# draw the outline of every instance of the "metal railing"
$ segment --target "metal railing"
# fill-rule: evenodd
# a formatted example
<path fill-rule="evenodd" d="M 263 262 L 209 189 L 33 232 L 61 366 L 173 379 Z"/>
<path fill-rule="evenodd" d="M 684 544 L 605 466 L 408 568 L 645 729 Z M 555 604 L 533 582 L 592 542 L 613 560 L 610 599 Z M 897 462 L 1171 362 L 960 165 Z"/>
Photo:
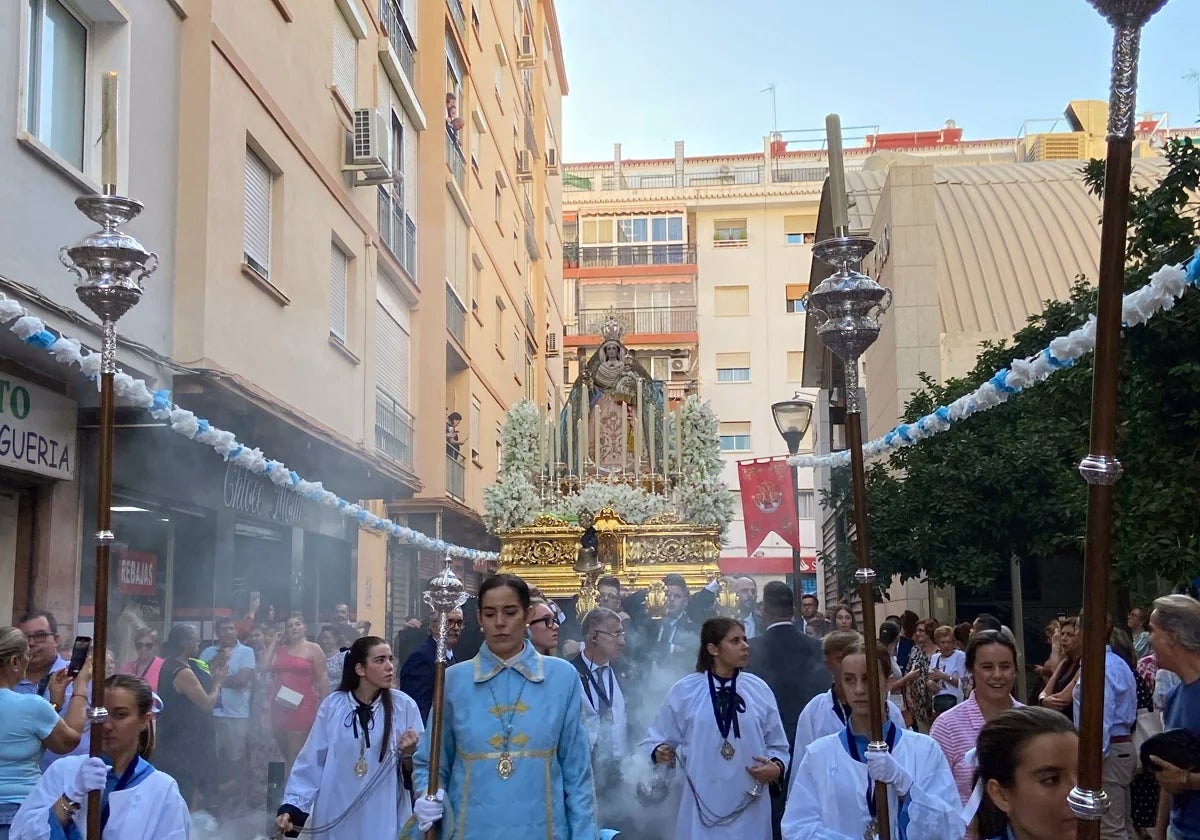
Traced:
<path fill-rule="evenodd" d="M 536 325 L 532 303 L 527 295 L 524 300 L 524 310 L 525 318 L 524 322 L 528 330 L 532 333 L 536 335 Z"/>
<path fill-rule="evenodd" d="M 823 182 L 828 174 L 828 167 L 781 167 L 776 165 L 772 172 L 772 180 L 777 183 L 796 183 Z"/>
<path fill-rule="evenodd" d="M 739 185 L 754 185 L 762 182 L 762 166 L 753 167 L 726 168 L 701 172 L 684 173 L 685 186 L 716 186 Z"/>
<path fill-rule="evenodd" d="M 446 322 L 447 328 L 450 333 L 465 350 L 466 346 L 466 310 L 453 290 L 447 284 L 446 293 Z"/>
<path fill-rule="evenodd" d="M 408 80 L 415 87 L 414 69 L 415 65 L 415 42 L 404 18 L 400 0 L 380 0 L 380 18 L 387 32 L 390 43 L 396 54 Z"/>
<path fill-rule="evenodd" d="M 599 335 L 601 326 L 609 316 L 613 315 L 625 325 L 629 334 L 652 334 L 696 332 L 696 307 L 691 306 L 675 307 L 641 307 L 609 309 L 582 309 L 578 311 L 575 324 L 566 327 L 566 335 Z"/>
<path fill-rule="evenodd" d="M 465 24 L 464 11 L 460 0 L 445 0 L 459 34 L 460 38 L 465 38 Z"/>
<path fill-rule="evenodd" d="M 409 467 L 413 467 L 413 428 L 411 415 L 387 394 L 377 390 L 375 412 L 375 446 L 377 451 Z"/>
<path fill-rule="evenodd" d="M 391 190 L 385 185 L 378 186 L 378 229 L 383 243 L 415 282 L 416 276 L 416 223 L 404 210 L 403 204 L 404 200 L 402 184 L 398 183 Z"/>
<path fill-rule="evenodd" d="M 417 277 L 417 226 L 414 220 L 405 212 L 405 237 L 404 258 L 401 263 L 415 283 Z"/>
<path fill-rule="evenodd" d="M 564 268 L 591 268 L 629 266 L 680 265 L 696 265 L 696 244 L 683 243 L 644 245 L 582 246 L 573 242 L 564 244 L 563 257 Z"/>
<path fill-rule="evenodd" d="M 460 189 L 464 189 L 465 173 L 465 162 L 459 139 L 453 127 L 447 124 L 446 131 L 446 156 L 448 164 Z"/>
<path fill-rule="evenodd" d="M 465 501 L 465 478 L 466 470 L 464 457 L 459 452 L 452 452 L 448 450 L 446 454 L 446 490 L 448 495 L 460 501 Z"/>
<path fill-rule="evenodd" d="M 661 173 L 659 174 L 635 175 L 606 175 L 601 178 L 601 190 L 631 190 L 672 188 L 676 186 L 676 177 L 674 173 Z"/>

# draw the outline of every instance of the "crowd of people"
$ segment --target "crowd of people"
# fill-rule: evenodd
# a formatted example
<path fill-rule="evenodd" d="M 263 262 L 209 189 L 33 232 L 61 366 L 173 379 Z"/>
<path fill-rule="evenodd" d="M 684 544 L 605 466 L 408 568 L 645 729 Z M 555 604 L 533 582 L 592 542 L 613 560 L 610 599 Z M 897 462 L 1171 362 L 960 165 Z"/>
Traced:
<path fill-rule="evenodd" d="M 907 612 L 881 622 L 872 660 L 849 605 L 837 605 L 826 619 L 816 599 L 806 594 L 796 617 L 792 590 L 782 582 L 727 581 L 737 596 L 737 617 L 717 616 L 717 582 L 692 593 L 678 575 L 665 577 L 666 615 L 652 617 L 644 592 L 626 592 L 614 577 L 599 580 L 598 607 L 577 619 L 518 577 L 497 574 L 445 622 L 445 679 L 440 743 L 429 734 L 440 620 L 407 621 L 393 644 L 353 624 L 345 604 L 311 642 L 302 616 L 291 615 L 282 627 L 246 619 L 217 621 L 214 643 L 204 647 L 193 625 L 175 625 L 160 646 L 154 631 L 138 631 L 132 656 L 106 682 L 103 758 L 87 757 L 91 662 L 69 674 L 52 614 L 36 610 L 0 632 L 0 840 L 82 838 L 90 790 L 102 793 L 105 838 L 187 838 L 197 809 L 264 811 L 268 762 L 283 762 L 287 775 L 274 827 L 282 835 L 324 838 L 415 837 L 438 825 L 444 838 L 542 835 L 565 840 L 600 837 L 825 840 L 873 836 L 885 818 L 892 837 L 904 840 L 1047 840 L 1074 833 L 1075 818 L 1066 798 L 1076 784 L 1080 620 L 1063 615 L 1046 628 L 1050 657 L 1033 669 L 1040 682 L 1029 706 L 1015 696 L 1019 659 L 1013 634 L 990 614 L 954 627 Z M 1172 594 L 1128 615 L 1124 627 L 1110 627 L 1104 665 L 1103 788 L 1110 805 L 1100 824 L 1102 838 L 1195 840 L 1200 830 L 1200 601 Z M 885 750 L 868 749 L 874 670 L 878 675 Z"/>

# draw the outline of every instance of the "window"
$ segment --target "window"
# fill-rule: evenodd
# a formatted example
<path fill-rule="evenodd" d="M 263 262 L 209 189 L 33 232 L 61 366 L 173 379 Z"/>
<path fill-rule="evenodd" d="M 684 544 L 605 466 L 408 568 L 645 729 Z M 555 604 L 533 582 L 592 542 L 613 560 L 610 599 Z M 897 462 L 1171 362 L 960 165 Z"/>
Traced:
<path fill-rule="evenodd" d="M 790 215 L 783 218 L 786 244 L 793 245 L 812 244 L 814 235 L 812 231 L 816 229 L 816 215 Z"/>
<path fill-rule="evenodd" d="M 744 286 L 714 286 L 714 315 L 719 316 L 744 316 L 749 315 L 749 287 Z"/>
<path fill-rule="evenodd" d="M 479 465 L 480 452 L 479 452 L 481 429 L 481 405 L 478 397 L 473 395 L 470 409 L 469 428 L 469 445 L 472 461 Z"/>
<path fill-rule="evenodd" d="M 495 315 L 495 333 L 494 337 L 496 350 L 503 359 L 504 323 L 504 312 L 506 307 L 504 301 L 498 295 L 495 299 L 496 310 Z"/>
<path fill-rule="evenodd" d="M 750 353 L 717 353 L 716 358 L 716 375 L 718 383 L 741 383 L 750 381 Z"/>
<path fill-rule="evenodd" d="M 512 336 L 512 369 L 514 377 L 519 381 L 521 376 L 522 368 L 521 347 L 522 343 L 520 328 L 514 328 Z"/>
<path fill-rule="evenodd" d="M 670 379 L 670 356 L 652 356 L 647 366 L 651 374 L 651 379 L 659 381 L 665 381 Z"/>
<path fill-rule="evenodd" d="M 356 107 L 357 49 L 358 43 L 354 33 L 341 10 L 334 4 L 333 14 L 332 79 L 333 84 L 347 106 L 352 109 Z"/>
<path fill-rule="evenodd" d="M 786 284 L 786 312 L 791 313 L 801 313 L 805 311 L 805 307 L 803 298 L 809 291 L 809 284 Z"/>
<path fill-rule="evenodd" d="M 28 74 L 26 96 L 26 130 L 81 172 L 84 166 L 85 100 L 89 39 L 89 28 L 59 0 L 28 0 L 30 17 Z"/>
<path fill-rule="evenodd" d="M 503 427 L 500 423 L 496 424 L 494 443 L 495 443 L 496 465 L 498 470 L 502 462 L 503 454 Z"/>
<path fill-rule="evenodd" d="M 260 156 L 247 148 L 244 178 L 244 262 L 265 280 L 269 277 L 270 236 L 271 228 L 271 200 L 274 175 Z"/>
<path fill-rule="evenodd" d="M 788 351 L 786 356 L 787 372 L 787 381 L 792 382 L 800 382 L 802 378 L 804 354 L 802 351 Z"/>
<path fill-rule="evenodd" d="M 798 513 L 797 515 L 799 519 L 815 519 L 815 493 L 811 490 L 801 490 L 798 494 Z"/>
<path fill-rule="evenodd" d="M 472 252 L 471 258 L 472 262 L 471 273 L 470 300 L 471 308 L 473 313 L 478 313 L 478 301 L 481 295 L 482 281 L 483 263 L 477 253 Z"/>
<path fill-rule="evenodd" d="M 722 452 L 738 452 L 750 450 L 750 422 L 723 422 L 719 423 L 718 432 L 719 447 Z"/>
<path fill-rule="evenodd" d="M 501 188 L 499 185 L 495 185 L 494 206 L 494 214 L 497 224 L 500 225 L 503 208 L 503 204 Z"/>
<path fill-rule="evenodd" d="M 410 395 L 410 336 L 405 326 L 382 301 L 376 301 L 376 388 L 394 400 L 400 408 L 408 409 Z M 399 302 L 399 294 L 388 295 L 394 301 Z M 402 310 L 396 314 L 407 314 Z"/>
<path fill-rule="evenodd" d="M 329 334 L 346 345 L 347 321 L 347 289 L 350 259 L 348 255 L 334 242 L 331 246 L 330 277 L 330 309 Z"/>
<path fill-rule="evenodd" d="M 719 245 L 727 243 L 738 244 L 746 244 L 748 240 L 747 225 L 746 219 L 732 219 L 730 220 L 717 220 L 714 225 L 714 242 Z"/>

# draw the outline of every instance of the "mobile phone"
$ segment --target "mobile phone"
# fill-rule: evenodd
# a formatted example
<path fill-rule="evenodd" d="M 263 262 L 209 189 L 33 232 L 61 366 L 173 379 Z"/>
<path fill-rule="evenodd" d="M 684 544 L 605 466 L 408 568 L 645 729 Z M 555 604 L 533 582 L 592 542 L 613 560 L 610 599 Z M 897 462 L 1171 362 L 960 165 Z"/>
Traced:
<path fill-rule="evenodd" d="M 77 636 L 73 645 L 71 658 L 67 670 L 69 676 L 74 677 L 81 671 L 86 661 L 91 645 L 92 641 L 91 637 Z"/>

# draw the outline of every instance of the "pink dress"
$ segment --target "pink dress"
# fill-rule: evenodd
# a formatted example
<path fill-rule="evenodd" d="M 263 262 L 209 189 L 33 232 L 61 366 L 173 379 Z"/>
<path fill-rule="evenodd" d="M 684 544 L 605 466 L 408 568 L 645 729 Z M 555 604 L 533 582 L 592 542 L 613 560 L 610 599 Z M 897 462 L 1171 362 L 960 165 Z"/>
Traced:
<path fill-rule="evenodd" d="M 306 732 L 311 728 L 316 716 L 320 698 L 315 695 L 313 665 L 307 658 L 294 656 L 282 648 L 277 648 L 272 666 L 275 679 L 270 699 L 272 728 L 277 731 Z M 298 708 L 292 709 L 276 700 L 276 695 L 280 687 L 285 687 L 302 694 L 303 698 Z"/>
<path fill-rule="evenodd" d="M 161 657 L 155 656 L 152 660 L 148 667 L 144 672 L 140 669 L 135 661 L 127 663 L 119 669 L 119 673 L 128 674 L 138 676 L 145 680 L 153 691 L 157 693 L 160 672 L 164 661 Z"/>

